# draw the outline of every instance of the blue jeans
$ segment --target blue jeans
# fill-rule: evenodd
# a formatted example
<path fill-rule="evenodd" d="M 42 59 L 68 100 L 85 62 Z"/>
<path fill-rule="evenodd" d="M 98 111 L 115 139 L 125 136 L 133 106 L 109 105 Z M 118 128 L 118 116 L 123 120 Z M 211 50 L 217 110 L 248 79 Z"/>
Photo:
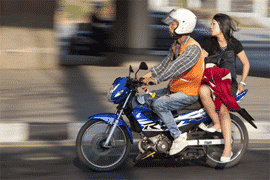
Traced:
<path fill-rule="evenodd" d="M 152 107 L 155 112 L 161 119 L 166 125 L 171 134 L 174 139 L 178 138 L 180 136 L 181 132 L 178 128 L 173 116 L 172 111 L 180 109 L 184 109 L 185 107 L 190 105 L 194 103 L 198 100 L 198 96 L 190 96 L 180 92 L 169 94 L 166 89 L 162 89 L 158 90 L 151 91 L 152 93 L 155 92 L 157 96 L 153 99 L 152 99 L 149 94 L 148 97 L 146 93 L 145 97 L 146 103 Z"/>

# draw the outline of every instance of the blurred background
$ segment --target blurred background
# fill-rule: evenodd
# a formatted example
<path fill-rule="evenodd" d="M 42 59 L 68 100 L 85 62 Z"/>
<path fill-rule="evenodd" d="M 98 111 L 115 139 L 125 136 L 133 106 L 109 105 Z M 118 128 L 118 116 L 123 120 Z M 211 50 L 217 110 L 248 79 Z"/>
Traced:
<path fill-rule="evenodd" d="M 234 34 L 242 43 L 245 49 L 251 65 L 250 74 L 252 83 L 248 83 L 255 87 L 268 85 L 269 71 L 269 41 L 270 33 L 269 29 L 270 7 L 269 0 L 153 0 L 34 0 L 1 0 L 1 28 L 0 66 L 1 78 L 1 142 L 18 142 L 32 140 L 48 140 L 52 139 L 65 140 L 74 140 L 80 124 L 72 128 L 72 123 L 85 122 L 90 115 L 106 110 L 112 112 L 114 107 L 106 102 L 105 97 L 107 90 L 115 77 L 126 76 L 126 67 L 131 64 L 136 67 L 141 61 L 147 62 L 150 67 L 160 62 L 166 55 L 173 41 L 168 33 L 168 27 L 162 23 L 161 19 L 172 9 L 182 7 L 191 9 L 198 16 L 198 21 L 194 31 L 191 36 L 201 43 L 210 36 L 209 27 L 213 15 L 219 12 L 229 14 L 237 22 L 239 31 Z M 237 65 L 239 76 L 242 71 L 241 64 L 238 60 Z M 257 112 L 256 108 L 250 106 L 250 111 Z M 252 77 L 261 78 L 253 81 Z M 258 96 L 248 96 L 252 99 Z M 247 100 L 247 104 L 253 100 Z M 268 108 L 265 112 L 269 112 Z"/>
<path fill-rule="evenodd" d="M 269 28 L 270 9 L 269 0 L 132 0 L 125 1 L 121 0 L 41 0 L 34 1 L 30 0 L 1 0 L 1 46 L 0 53 L 1 57 L 0 68 L 8 69 L 25 68 L 53 68 L 65 64 L 91 64 L 94 60 L 89 60 L 89 57 L 79 57 L 74 63 L 74 57 L 64 55 L 76 55 L 97 56 L 99 65 L 120 65 L 122 60 L 110 60 L 100 61 L 106 57 L 110 57 L 109 52 L 117 52 L 121 53 L 125 52 L 141 54 L 162 54 L 167 53 L 162 51 L 154 52 L 148 50 L 162 50 L 167 51 L 170 46 L 172 41 L 167 31 L 168 28 L 160 21 L 172 8 L 182 7 L 191 9 L 198 16 L 198 23 L 192 35 L 196 40 L 202 43 L 204 38 L 208 37 L 210 34 L 208 29 L 212 18 L 216 13 L 221 12 L 228 14 L 237 22 L 239 28 L 246 34 L 254 34 L 255 39 L 251 37 L 244 37 L 239 40 L 248 41 L 254 41 L 261 37 L 269 38 L 269 30 L 264 28 Z M 253 30 L 248 31 L 251 27 Z"/>
<path fill-rule="evenodd" d="M 250 137 L 250 149 L 260 153 L 260 148 L 268 150 L 265 157 L 249 156 L 252 160 L 267 161 L 264 167 L 269 170 L 269 78 L 270 0 L 265 0 L 0 0 L 0 37 L 1 41 L 0 52 L 0 117 L 1 177 L 8 179 L 27 179 L 40 173 L 47 177 L 59 179 L 79 179 L 73 160 L 75 156 L 73 147 L 78 131 L 91 115 L 104 112 L 114 112 L 116 106 L 107 102 L 106 95 L 114 79 L 128 75 L 128 66 L 132 65 L 136 69 L 141 61 L 145 61 L 150 68 L 164 59 L 173 41 L 168 34 L 168 28 L 160 21 L 171 9 L 182 7 L 187 8 L 194 12 L 198 18 L 197 26 L 191 36 L 201 43 L 210 35 L 209 27 L 213 16 L 220 12 L 230 15 L 238 24 L 239 30 L 233 35 L 242 42 L 251 66 L 246 88 L 250 90 L 241 105 L 256 119 L 257 130 L 246 124 Z M 241 78 L 242 66 L 240 61 L 237 61 L 238 82 Z M 70 169 L 70 173 L 65 174 L 64 169 L 52 169 L 56 165 L 63 168 L 62 163 Z M 165 86 L 165 83 L 151 88 L 157 89 Z M 50 174 L 57 171 L 63 171 L 63 174 Z M 269 175 L 269 171 L 260 175 L 265 175 L 261 179 Z M 243 174 L 249 174 L 248 168 Z M 147 72 L 140 71 L 140 76 Z M 43 168 L 44 164 L 48 169 Z"/>

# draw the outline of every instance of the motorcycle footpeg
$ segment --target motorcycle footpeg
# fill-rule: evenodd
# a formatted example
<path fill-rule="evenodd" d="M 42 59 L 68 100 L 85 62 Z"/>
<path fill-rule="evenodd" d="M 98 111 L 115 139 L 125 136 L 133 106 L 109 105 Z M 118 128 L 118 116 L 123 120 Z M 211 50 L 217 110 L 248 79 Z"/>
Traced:
<path fill-rule="evenodd" d="M 143 153 L 140 152 L 137 156 L 133 161 L 135 162 L 133 163 L 136 163 L 151 156 L 155 154 L 156 152 L 150 149 L 147 150 Z"/>

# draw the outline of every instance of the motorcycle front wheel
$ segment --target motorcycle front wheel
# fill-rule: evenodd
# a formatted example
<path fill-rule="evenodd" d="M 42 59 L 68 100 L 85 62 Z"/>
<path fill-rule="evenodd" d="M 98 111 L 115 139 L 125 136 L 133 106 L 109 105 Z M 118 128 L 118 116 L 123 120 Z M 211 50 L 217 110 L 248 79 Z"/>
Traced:
<path fill-rule="evenodd" d="M 119 167 L 126 159 L 129 153 L 131 144 L 130 138 L 125 127 L 117 126 L 109 143 L 110 147 L 106 148 L 102 145 L 106 140 L 110 130 L 112 126 L 101 120 L 90 120 L 81 128 L 78 134 L 76 141 L 76 148 L 77 154 L 81 162 L 87 166 L 91 169 L 95 171 L 110 171 L 115 169 Z"/>
<path fill-rule="evenodd" d="M 238 164 L 245 153 L 247 149 L 249 139 L 247 130 L 242 120 L 235 115 L 230 113 L 231 120 L 232 124 L 232 149 L 233 155 L 230 161 L 225 163 L 220 161 L 224 148 L 224 145 L 211 145 L 203 146 L 206 154 L 205 158 L 203 159 L 208 166 L 216 168 L 228 168 L 234 166 Z"/>

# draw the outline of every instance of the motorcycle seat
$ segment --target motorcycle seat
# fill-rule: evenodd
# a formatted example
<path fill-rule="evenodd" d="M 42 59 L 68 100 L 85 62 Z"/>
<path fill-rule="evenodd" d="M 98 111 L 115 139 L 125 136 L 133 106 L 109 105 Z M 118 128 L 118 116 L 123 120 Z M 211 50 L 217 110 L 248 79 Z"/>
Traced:
<path fill-rule="evenodd" d="M 175 115 L 185 113 L 201 109 L 202 107 L 203 109 L 203 106 L 200 100 L 197 101 L 193 104 L 188 106 L 183 109 L 181 109 L 173 111 L 171 112 Z"/>
<path fill-rule="evenodd" d="M 198 110 L 202 108 L 203 108 L 203 107 L 200 101 L 199 100 L 193 104 L 188 106 L 183 109 L 185 110 Z"/>

